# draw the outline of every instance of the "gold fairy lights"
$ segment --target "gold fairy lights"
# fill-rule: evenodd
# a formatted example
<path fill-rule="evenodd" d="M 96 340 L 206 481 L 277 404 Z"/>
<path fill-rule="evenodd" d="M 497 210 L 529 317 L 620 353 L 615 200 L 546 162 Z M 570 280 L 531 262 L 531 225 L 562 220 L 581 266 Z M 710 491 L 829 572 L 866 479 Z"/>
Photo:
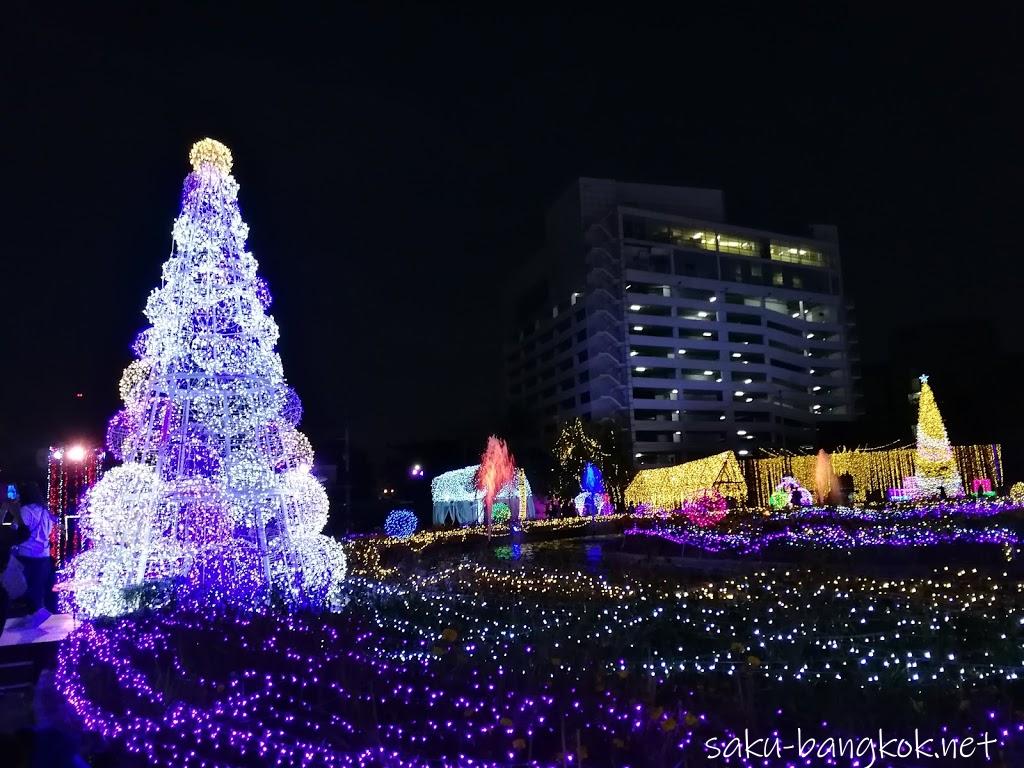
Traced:
<path fill-rule="evenodd" d="M 1011 487 L 1009 493 L 1011 499 L 1015 502 L 1020 503 L 1024 503 L 1024 482 L 1017 481 Z"/>
<path fill-rule="evenodd" d="M 512 532 L 509 524 L 494 523 L 489 534 L 485 526 L 471 526 L 420 531 L 405 539 L 400 540 L 389 537 L 368 537 L 354 540 L 348 544 L 348 551 L 352 560 L 350 567 L 353 574 L 369 575 L 375 578 L 385 578 L 396 573 L 395 569 L 383 564 L 387 552 L 394 548 L 407 548 L 417 554 L 437 544 L 462 544 L 504 540 Z M 522 532 L 548 534 L 569 532 L 593 526 L 612 529 L 630 519 L 627 514 L 602 515 L 598 520 L 582 517 L 551 518 L 540 520 L 526 520 L 521 523 Z"/>
<path fill-rule="evenodd" d="M 216 140 L 209 138 L 205 138 L 194 143 L 190 150 L 189 161 L 195 171 L 199 172 L 204 164 L 209 164 L 225 174 L 230 173 L 233 162 L 231 153 L 227 146 Z"/>
<path fill-rule="evenodd" d="M 946 429 L 927 376 L 922 374 L 917 429 L 916 434 L 915 479 L 918 493 L 929 495 L 933 495 L 943 488 L 948 495 L 963 495 L 963 484 L 954 457 Z"/>
<path fill-rule="evenodd" d="M 831 466 L 841 481 L 847 475 L 860 499 L 873 492 L 884 498 L 888 489 L 902 487 L 905 478 L 915 476 L 917 451 L 912 446 L 890 448 L 841 448 L 829 455 Z M 773 455 L 743 460 L 751 488 L 751 503 L 757 506 L 767 506 L 769 497 L 783 476 L 790 475 L 806 487 L 813 487 L 816 456 L 809 454 L 802 455 L 780 452 Z M 972 482 L 976 478 L 989 478 L 997 488 L 1002 482 L 1001 446 L 997 444 L 951 446 L 952 453 L 965 484 Z"/>
<path fill-rule="evenodd" d="M 427 574 L 402 574 L 382 582 L 357 578 L 353 600 L 371 611 L 384 634 L 404 636 L 410 641 L 401 658 L 429 658 L 429 646 L 447 633 L 472 653 L 490 655 L 497 664 L 513 662 L 521 644 L 537 644 L 543 649 L 538 660 L 568 672 L 594 673 L 594 661 L 584 649 L 605 648 L 597 674 L 644 675 L 663 681 L 677 672 L 731 676 L 740 671 L 779 681 L 847 680 L 861 688 L 900 682 L 914 686 L 1021 678 L 1021 608 L 1024 584 L 1005 582 L 1006 575 L 980 575 L 976 569 L 937 569 L 930 577 L 885 579 L 846 575 L 825 576 L 803 569 L 768 569 L 742 576 L 694 584 L 625 573 L 612 578 L 592 575 L 563 564 L 545 568 L 527 563 L 514 569 L 465 562 L 439 566 Z M 1002 637 L 999 654 L 968 641 L 977 630 Z M 380 597 L 402 610 L 376 611 Z M 642 655 L 631 652 L 637 643 L 646 649 Z"/>
<path fill-rule="evenodd" d="M 626 489 L 626 504 L 636 506 L 647 505 L 655 509 L 673 510 L 680 507 L 683 502 L 697 499 L 713 491 L 744 504 L 748 495 L 747 484 L 734 453 L 729 450 L 715 455 L 669 467 L 641 470 Z"/>

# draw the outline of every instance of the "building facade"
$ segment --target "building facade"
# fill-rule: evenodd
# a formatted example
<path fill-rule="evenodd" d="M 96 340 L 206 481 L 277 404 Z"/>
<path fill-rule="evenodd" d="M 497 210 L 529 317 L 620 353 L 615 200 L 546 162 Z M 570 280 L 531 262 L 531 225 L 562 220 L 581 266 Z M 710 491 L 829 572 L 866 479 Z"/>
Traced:
<path fill-rule="evenodd" d="M 665 465 L 730 449 L 745 457 L 760 449 L 796 449 L 811 444 L 821 421 L 851 419 L 856 411 L 855 380 L 856 356 L 851 309 L 844 300 L 836 228 L 812 225 L 807 236 L 785 235 L 726 223 L 721 191 L 628 183 L 584 177 L 573 183 L 548 212 L 546 246 L 525 269 L 506 314 L 512 322 L 505 352 L 507 398 L 511 407 L 534 415 L 551 431 L 561 421 L 578 416 L 592 421 L 615 417 L 629 433 L 637 466 Z"/>

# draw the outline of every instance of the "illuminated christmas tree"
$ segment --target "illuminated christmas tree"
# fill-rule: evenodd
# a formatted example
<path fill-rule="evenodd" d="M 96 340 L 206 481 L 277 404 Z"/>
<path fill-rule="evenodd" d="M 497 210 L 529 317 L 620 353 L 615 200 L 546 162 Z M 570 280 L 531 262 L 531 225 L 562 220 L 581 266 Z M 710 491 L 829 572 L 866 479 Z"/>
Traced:
<path fill-rule="evenodd" d="M 81 529 L 92 547 L 72 561 L 70 589 L 75 609 L 91 615 L 114 615 L 161 597 L 247 605 L 330 606 L 339 600 L 346 559 L 338 543 L 320 534 L 328 518 L 327 494 L 310 472 L 313 456 L 309 440 L 295 428 L 303 412 L 297 396 L 284 380 L 281 360 L 275 349 L 279 330 L 268 310 L 271 298 L 252 254 L 246 250 L 247 227 L 240 214 L 228 147 L 206 138 L 193 146 L 189 157 L 194 171 L 185 178 L 180 216 L 174 221 L 172 256 L 163 264 L 161 285 L 151 293 L 144 313 L 152 324 L 138 335 L 133 347 L 137 359 L 124 371 L 119 388 L 125 406 L 111 420 L 107 435 L 108 447 L 123 464 L 107 473 L 89 494 Z"/>
<path fill-rule="evenodd" d="M 938 496 L 943 489 L 947 496 L 963 496 L 963 485 L 955 462 L 945 426 L 926 375 L 921 375 L 920 380 L 922 385 L 919 402 L 918 421 L 916 437 L 917 441 L 915 461 L 915 495 L 922 497 Z"/>

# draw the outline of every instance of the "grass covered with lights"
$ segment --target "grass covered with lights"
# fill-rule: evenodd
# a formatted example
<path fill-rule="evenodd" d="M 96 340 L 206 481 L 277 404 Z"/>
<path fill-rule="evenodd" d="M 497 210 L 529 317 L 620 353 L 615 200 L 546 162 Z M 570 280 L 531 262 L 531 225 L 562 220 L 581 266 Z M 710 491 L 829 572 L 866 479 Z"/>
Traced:
<path fill-rule="evenodd" d="M 348 604 L 341 615 L 206 615 L 192 612 L 164 613 L 86 625 L 62 650 L 58 682 L 87 726 L 102 733 L 129 764 L 178 766 L 225 765 L 521 765 L 668 766 L 704 764 L 703 742 L 751 730 L 819 729 L 831 735 L 862 735 L 878 728 L 999 734 L 1006 765 L 1022 760 L 1021 674 L 1024 661 L 1024 585 L 1011 574 L 1001 545 L 989 544 L 988 568 L 938 567 L 927 576 L 885 577 L 801 566 L 752 567 L 742 574 L 719 576 L 621 561 L 613 555 L 639 536 L 625 535 L 637 521 L 619 515 L 594 522 L 577 519 L 538 522 L 511 537 L 507 528 L 422 532 L 405 539 L 369 538 L 349 543 Z M 1015 512 L 1003 509 L 970 521 L 970 525 L 1011 527 Z M 809 512 L 794 520 L 763 518 L 762 526 L 808 525 Z M 963 544 L 942 545 L 954 562 Z M 748 764 L 783 766 L 788 761 L 771 759 Z M 685 528 L 685 522 L 660 520 L 652 524 Z M 925 515 L 916 524 L 935 526 Z"/>

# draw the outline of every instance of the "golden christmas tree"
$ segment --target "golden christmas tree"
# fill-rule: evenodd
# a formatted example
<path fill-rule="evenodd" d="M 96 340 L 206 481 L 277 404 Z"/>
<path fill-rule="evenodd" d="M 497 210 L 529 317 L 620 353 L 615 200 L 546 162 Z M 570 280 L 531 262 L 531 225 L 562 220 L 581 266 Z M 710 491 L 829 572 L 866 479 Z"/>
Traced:
<path fill-rule="evenodd" d="M 926 375 L 921 375 L 920 380 L 922 385 L 919 402 L 918 421 L 916 436 L 917 441 L 915 461 L 916 467 L 915 476 L 918 495 L 924 497 L 940 495 L 942 491 L 949 496 L 963 496 L 963 487 L 942 417 Z"/>

